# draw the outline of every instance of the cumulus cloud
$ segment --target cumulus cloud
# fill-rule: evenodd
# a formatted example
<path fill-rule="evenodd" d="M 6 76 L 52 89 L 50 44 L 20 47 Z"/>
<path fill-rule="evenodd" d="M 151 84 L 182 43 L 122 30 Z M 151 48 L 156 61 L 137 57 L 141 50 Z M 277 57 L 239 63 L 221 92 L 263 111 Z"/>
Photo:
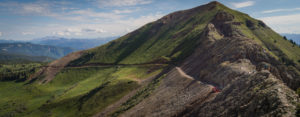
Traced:
<path fill-rule="evenodd" d="M 35 35 L 35 32 L 22 32 L 22 35 Z"/>
<path fill-rule="evenodd" d="M 24 4 L 23 6 L 22 4 L 22 9 L 24 13 L 42 13 L 42 14 L 47 12 L 48 10 L 44 5 L 36 4 Z"/>
<path fill-rule="evenodd" d="M 142 26 L 163 16 L 163 14 L 156 13 L 152 14 L 139 14 L 132 16 L 128 14 L 134 12 L 141 10 L 134 5 L 149 4 L 153 1 L 151 0 L 99 0 L 109 6 L 113 6 L 119 8 L 114 8 L 107 10 L 100 10 L 93 8 L 72 8 L 72 5 L 58 5 L 54 2 L 41 1 L 33 2 L 0 2 L 0 11 L 11 10 L 7 13 L 18 15 L 43 16 L 50 17 L 55 19 L 59 22 L 54 25 L 49 24 L 40 26 L 30 26 L 24 25 L 18 34 L 22 36 L 29 35 L 25 37 L 37 37 L 49 35 L 65 36 L 70 37 L 96 37 L 113 36 L 117 36 L 125 34 Z M 131 6 L 127 8 L 118 7 L 119 6 Z M 115 4 L 110 2 L 115 1 Z M 25 30 L 30 28 L 30 31 Z"/>
<path fill-rule="evenodd" d="M 45 2 L 26 3 L 13 2 L 0 2 L 0 8 L 3 8 L 0 10 L 4 10 L 9 12 L 12 13 L 24 15 L 31 15 L 48 16 L 56 16 L 60 15 L 54 12 L 53 12 L 51 8 L 56 5 Z"/>
<path fill-rule="evenodd" d="M 229 3 L 235 8 L 242 8 L 252 6 L 256 3 L 253 1 L 246 1 L 244 2 L 235 2 Z"/>
<path fill-rule="evenodd" d="M 79 15 L 81 17 L 88 17 L 99 18 L 114 19 L 118 19 L 124 16 L 116 14 L 115 13 L 107 12 L 96 12 L 90 9 L 85 9 L 83 10 L 76 10 L 69 13 L 67 14 L 70 15 Z"/>
<path fill-rule="evenodd" d="M 118 36 L 123 35 L 136 29 L 152 21 L 154 21 L 162 17 L 163 15 L 164 14 L 157 13 L 155 14 L 151 14 L 134 18 L 112 20 L 109 22 L 105 22 L 97 24 L 81 24 L 69 26 L 56 25 L 50 26 L 52 27 L 51 31 L 53 35 L 61 36 L 74 37 L 80 36 L 81 37 L 95 37 L 114 36 Z"/>
<path fill-rule="evenodd" d="M 63 36 L 75 36 L 73 35 L 78 36 L 87 35 L 87 33 L 94 33 L 94 34 L 99 33 L 103 33 L 107 32 L 103 29 L 97 28 L 81 28 L 81 26 L 75 26 L 71 28 L 67 28 L 66 30 L 55 32 L 53 32 L 54 35 Z"/>
<path fill-rule="evenodd" d="M 119 19 L 126 16 L 122 15 L 124 14 L 131 13 L 136 11 L 139 9 L 132 10 L 128 9 L 118 10 L 104 11 L 100 12 L 90 8 L 84 9 L 78 9 L 71 7 L 63 6 L 68 3 L 66 3 L 38 1 L 38 2 L 25 3 L 19 2 L 0 2 L 0 11 L 5 11 L 9 13 L 13 13 L 19 15 L 39 16 L 43 16 L 52 17 L 56 19 L 63 20 L 77 21 L 84 22 L 91 22 L 91 21 L 100 19 L 103 20 L 107 19 L 112 20 Z M 153 1 L 147 0 L 100 0 L 98 1 L 106 5 L 113 6 L 128 6 L 142 4 L 150 3 Z"/>
<path fill-rule="evenodd" d="M 146 24 L 147 23 L 152 22 L 150 21 L 154 21 L 162 17 L 163 15 L 159 13 L 155 14 L 151 14 L 143 16 L 136 18 L 130 18 L 127 20 L 125 20 L 117 21 L 123 24 L 131 25 L 132 26 L 136 27 L 136 28 Z"/>
<path fill-rule="evenodd" d="M 77 21 L 84 22 L 91 21 L 95 19 L 119 19 L 125 16 L 121 15 L 121 14 L 126 13 L 130 13 L 134 11 L 132 10 L 127 10 L 129 9 L 121 10 L 116 10 L 101 12 L 97 12 L 94 10 L 89 8 L 87 9 L 78 9 L 70 7 L 65 6 L 63 5 L 68 3 L 51 2 L 39 1 L 37 2 L 28 3 L 16 2 L 0 2 L 0 11 L 5 11 L 9 13 L 13 13 L 18 15 L 39 16 L 45 16 L 50 17 L 61 20 Z"/>
<path fill-rule="evenodd" d="M 300 8 L 291 8 L 289 9 L 280 9 L 266 10 L 261 12 L 264 13 L 269 13 L 282 12 L 287 12 L 296 11 L 300 10 Z"/>
<path fill-rule="evenodd" d="M 130 32 L 134 30 L 127 28 L 125 30 L 126 32 Z"/>
<path fill-rule="evenodd" d="M 125 6 L 132 6 L 139 5 L 148 4 L 152 3 L 152 0 L 98 0 L 99 7 L 107 7 L 118 6 L 116 7 Z"/>
<path fill-rule="evenodd" d="M 81 30 L 84 32 L 88 32 L 95 33 L 105 33 L 106 31 L 102 29 L 96 29 L 86 28 Z"/>
<path fill-rule="evenodd" d="M 117 14 L 130 13 L 135 12 L 132 10 L 124 9 L 126 10 L 114 10 L 113 12 Z"/>
<path fill-rule="evenodd" d="M 60 31 L 58 32 L 53 32 L 54 35 L 63 36 L 68 36 L 72 35 L 68 32 Z"/>
<path fill-rule="evenodd" d="M 300 23 L 299 25 L 300 18 L 300 14 L 291 14 L 293 15 L 287 15 L 279 16 L 263 17 L 258 19 L 260 19 L 267 23 L 269 25 L 275 30 L 280 33 L 300 33 Z"/>

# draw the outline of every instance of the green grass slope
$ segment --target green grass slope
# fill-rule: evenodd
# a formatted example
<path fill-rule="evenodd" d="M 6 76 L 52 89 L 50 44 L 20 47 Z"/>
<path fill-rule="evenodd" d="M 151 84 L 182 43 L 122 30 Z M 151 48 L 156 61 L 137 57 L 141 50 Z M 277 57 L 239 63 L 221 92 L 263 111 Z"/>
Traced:
<path fill-rule="evenodd" d="M 85 55 L 78 59 L 72 62 L 71 65 L 93 64 L 97 63 L 116 64 L 136 64 L 156 62 L 162 62 L 177 61 L 182 59 L 189 55 L 193 50 L 196 46 L 197 42 L 201 35 L 208 22 L 210 22 L 219 9 L 213 5 L 207 5 L 199 7 L 189 10 L 176 12 L 172 14 L 170 14 L 155 22 L 150 23 L 133 32 L 126 35 L 116 40 L 110 42 L 104 45 L 93 49 L 87 50 Z"/>
<path fill-rule="evenodd" d="M 115 102 L 131 91 L 141 86 L 138 81 L 160 73 L 164 66 L 159 65 L 139 65 L 137 66 L 114 66 L 92 67 L 74 67 L 65 69 L 57 75 L 55 79 L 47 84 L 43 85 L 36 83 L 28 83 L 31 81 L 21 82 L 16 82 L 12 81 L 0 82 L 0 116 L 26 116 L 30 117 L 49 116 L 90 116 L 100 111 L 109 105 Z"/>
<path fill-rule="evenodd" d="M 293 71 L 298 76 L 300 76 L 300 48 L 284 38 L 263 23 L 262 21 L 252 18 L 248 15 L 231 9 L 217 2 L 213 2 L 206 5 L 187 10 L 176 12 L 168 15 L 154 22 L 148 24 L 120 38 L 102 46 L 85 51 L 87 52 L 81 57 L 71 62 L 69 65 L 100 64 L 132 64 L 155 63 L 177 63 L 181 61 L 192 53 L 195 47 L 200 43 L 203 38 L 207 24 L 215 21 L 217 13 L 225 12 L 233 16 L 233 22 L 230 26 L 232 30 L 231 33 L 239 33 L 239 34 L 254 40 L 263 47 L 264 47 L 266 52 L 270 53 L 276 59 L 287 66 L 289 71 Z"/>
<path fill-rule="evenodd" d="M 136 64 L 156 62 L 174 62 L 182 60 L 192 52 L 203 32 L 208 23 L 212 21 L 217 12 L 226 12 L 232 14 L 235 22 L 241 23 L 241 25 L 232 26 L 242 32 L 244 36 L 254 39 L 273 55 L 280 60 L 281 58 L 292 60 L 292 62 L 299 65 L 300 55 L 300 48 L 285 40 L 278 34 L 268 27 L 261 21 L 252 18 L 246 14 L 233 10 L 217 2 L 213 2 L 206 5 L 183 11 L 176 12 L 168 15 L 156 21 L 146 25 L 137 30 L 107 44 L 93 49 L 87 50 L 85 55 L 69 64 L 73 65 L 92 64 L 98 63 L 115 64 Z"/>

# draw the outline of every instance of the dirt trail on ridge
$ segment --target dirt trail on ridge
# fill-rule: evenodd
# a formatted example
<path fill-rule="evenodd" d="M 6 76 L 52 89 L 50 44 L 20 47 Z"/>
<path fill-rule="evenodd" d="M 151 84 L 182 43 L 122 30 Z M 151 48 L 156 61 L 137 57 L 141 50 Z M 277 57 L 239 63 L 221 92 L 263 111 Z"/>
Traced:
<path fill-rule="evenodd" d="M 40 81 L 38 82 L 42 83 L 46 83 L 52 80 L 58 72 L 62 70 L 67 65 L 72 61 L 82 56 L 84 52 L 85 51 L 77 51 L 79 52 L 74 52 L 69 54 L 66 56 L 52 62 L 45 67 L 41 68 L 40 71 L 39 71 L 35 74 L 34 74 L 32 78 L 37 78 L 37 76 L 46 76 Z"/>

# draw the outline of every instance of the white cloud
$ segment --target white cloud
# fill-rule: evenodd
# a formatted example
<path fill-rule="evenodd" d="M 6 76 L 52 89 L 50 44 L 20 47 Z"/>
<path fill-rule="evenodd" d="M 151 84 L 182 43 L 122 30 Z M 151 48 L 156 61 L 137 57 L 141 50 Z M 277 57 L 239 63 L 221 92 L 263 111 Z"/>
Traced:
<path fill-rule="evenodd" d="M 10 11 L 6 13 L 12 13 L 18 15 L 41 16 L 45 16 L 53 18 L 60 20 L 67 20 L 65 21 L 60 21 L 55 24 L 40 25 L 30 26 L 24 25 L 20 26 L 18 33 L 23 39 L 23 36 L 26 38 L 30 36 L 31 38 L 54 35 L 75 38 L 89 38 L 114 36 L 118 36 L 123 35 L 142 26 L 163 16 L 164 15 L 159 13 L 153 14 L 141 14 L 144 16 L 131 16 L 127 14 L 141 10 L 133 5 L 148 4 L 153 0 L 111 0 L 116 2 L 116 3 L 112 3 L 108 6 L 129 6 L 134 6 L 135 10 L 131 7 L 129 9 L 121 8 L 114 9 L 112 10 L 99 12 L 92 8 L 84 9 L 69 8 L 68 6 L 58 6 L 52 5 L 55 3 L 41 3 L 37 2 L 33 3 L 23 3 L 13 2 L 2 4 L 5 2 L 0 2 L 0 10 L 6 9 Z M 102 1 L 108 3 L 112 1 L 106 0 Z M 125 2 L 123 3 L 118 3 L 119 2 Z M 24 35 L 29 35 L 25 37 Z"/>
<path fill-rule="evenodd" d="M 123 35 L 136 29 L 152 21 L 154 21 L 162 17 L 163 15 L 158 13 L 156 14 L 151 14 L 135 18 L 120 19 L 114 20 L 109 21 L 111 22 L 106 22 L 94 24 L 81 24 L 69 26 L 67 24 L 66 26 L 60 25 L 50 25 L 46 28 L 51 31 L 47 31 L 49 32 L 54 32 L 53 35 L 68 37 L 81 38 L 90 38 L 99 37 L 118 36 Z"/>
<path fill-rule="evenodd" d="M 113 12 L 117 14 L 130 13 L 135 12 L 132 10 L 124 9 L 126 10 L 114 10 Z"/>
<path fill-rule="evenodd" d="M 99 7 L 107 7 L 118 6 L 116 7 L 125 6 L 132 6 L 139 5 L 148 4 L 152 3 L 152 0 L 98 0 Z"/>
<path fill-rule="evenodd" d="M 72 35 L 68 32 L 60 31 L 58 32 L 53 32 L 54 35 L 63 36 L 68 36 Z"/>
<path fill-rule="evenodd" d="M 252 6 L 256 3 L 253 1 L 246 1 L 244 2 L 235 2 L 229 3 L 235 8 L 242 8 Z"/>
<path fill-rule="evenodd" d="M 72 15 L 78 15 L 82 17 L 88 17 L 101 18 L 114 19 L 118 19 L 124 16 L 116 14 L 115 13 L 105 12 L 96 12 L 90 9 L 85 9 L 87 10 L 79 10 L 73 11 L 67 14 Z"/>
<path fill-rule="evenodd" d="M 146 24 L 147 23 L 152 22 L 150 21 L 154 21 L 162 17 L 163 15 L 158 13 L 156 14 L 151 14 L 144 16 L 142 16 L 138 18 L 130 18 L 126 20 L 123 20 L 117 21 L 123 24 L 130 25 L 136 28 L 137 28 Z"/>
<path fill-rule="evenodd" d="M 280 33 L 300 33 L 300 23 L 299 25 L 300 18 L 300 14 L 295 14 L 291 15 L 276 16 L 266 17 L 258 18 L 264 21 L 265 22 L 276 31 Z"/>
<path fill-rule="evenodd" d="M 130 32 L 134 30 L 127 28 L 125 30 L 126 32 Z"/>
<path fill-rule="evenodd" d="M 86 29 L 82 29 L 82 31 L 90 33 L 105 33 L 106 31 L 102 29 L 96 28 L 98 29 L 88 28 L 84 28 Z"/>
<path fill-rule="evenodd" d="M 282 12 L 287 12 L 296 11 L 300 10 L 300 8 L 292 8 L 290 9 L 276 9 L 270 10 L 262 11 L 262 13 L 269 13 Z"/>
<path fill-rule="evenodd" d="M 81 33 L 82 31 L 82 29 L 78 28 L 68 28 L 63 32 L 74 33 Z"/>
<path fill-rule="evenodd" d="M 54 35 L 63 36 L 75 36 L 73 35 L 78 36 L 87 35 L 92 33 L 93 34 L 105 33 L 108 32 L 103 29 L 99 28 L 91 28 L 88 26 L 79 26 L 81 25 L 77 26 L 70 27 L 62 31 L 53 32 Z M 83 27 L 85 28 L 82 28 Z"/>
<path fill-rule="evenodd" d="M 295 14 L 291 15 L 277 16 L 266 17 L 260 18 L 262 20 L 272 24 L 279 24 L 284 25 L 288 24 L 299 23 L 300 19 L 300 14 Z"/>
<path fill-rule="evenodd" d="M 58 3 L 54 2 L 49 2 L 51 3 L 45 2 L 37 2 L 29 3 L 9 2 L 0 2 L 0 10 L 4 10 L 8 12 L 9 13 L 13 13 L 19 15 L 39 16 L 43 16 L 52 17 L 56 19 L 62 20 L 79 21 L 84 21 L 84 22 L 88 21 L 92 21 L 98 18 L 99 19 L 118 19 L 123 17 L 124 16 L 120 14 L 126 13 L 130 13 L 134 11 L 132 10 L 118 10 L 107 12 L 97 12 L 91 9 L 83 9 L 79 10 L 75 8 L 69 7 L 71 8 L 61 5 L 62 6 L 56 4 Z"/>
<path fill-rule="evenodd" d="M 2 32 L 0 32 L 0 38 L 2 36 Z"/>
<path fill-rule="evenodd" d="M 31 15 L 48 16 L 57 16 L 58 14 L 51 11 L 51 7 L 55 6 L 56 5 L 44 2 L 27 3 L 11 2 L 0 2 L 0 8 L 2 8 L 2 10 L 5 10 L 11 13 L 13 13 L 23 15 Z"/>
<path fill-rule="evenodd" d="M 22 7 L 22 9 L 24 13 L 42 13 L 42 14 L 48 11 L 48 10 L 44 5 L 36 4 L 23 4 Z"/>
<path fill-rule="evenodd" d="M 35 32 L 22 32 L 22 35 L 35 35 Z"/>

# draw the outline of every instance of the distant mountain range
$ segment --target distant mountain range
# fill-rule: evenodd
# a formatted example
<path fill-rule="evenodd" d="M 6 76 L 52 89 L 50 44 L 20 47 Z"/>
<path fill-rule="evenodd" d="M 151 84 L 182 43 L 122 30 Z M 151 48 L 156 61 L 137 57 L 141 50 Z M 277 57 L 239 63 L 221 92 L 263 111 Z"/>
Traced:
<path fill-rule="evenodd" d="M 91 39 L 70 39 L 58 37 L 48 36 L 43 38 L 31 40 L 30 42 L 37 44 L 48 45 L 56 46 L 61 47 L 67 47 L 72 48 L 76 50 L 82 50 L 92 48 L 98 46 L 99 46 L 108 42 L 112 40 L 118 38 L 116 37 L 99 38 Z"/>
<path fill-rule="evenodd" d="M 5 63 L 3 64 L 16 63 L 21 63 L 36 62 L 49 62 L 54 60 L 54 58 L 43 56 L 33 56 L 18 54 L 13 54 L 2 52 L 0 52 L 0 64 L 1 64 Z"/>
<path fill-rule="evenodd" d="M 35 39 L 27 41 L 11 40 L 0 40 L 0 63 L 5 63 L 9 62 L 10 63 L 27 62 L 31 61 L 36 62 L 47 62 L 64 56 L 72 52 L 91 48 L 104 44 L 118 37 L 101 38 L 89 39 L 70 39 L 58 37 L 53 37 L 48 36 L 43 38 Z"/>
<path fill-rule="evenodd" d="M 53 58 L 59 58 L 65 56 L 65 55 L 74 51 L 73 49 L 65 47 L 60 47 L 45 45 L 33 44 L 31 43 L 17 42 L 15 43 L 0 43 L 0 52 L 3 53 L 11 54 L 16 55 L 36 56 L 45 56 Z"/>
<path fill-rule="evenodd" d="M 22 42 L 26 42 L 24 41 L 10 40 L 0 39 L 0 43 L 13 43 Z"/>

